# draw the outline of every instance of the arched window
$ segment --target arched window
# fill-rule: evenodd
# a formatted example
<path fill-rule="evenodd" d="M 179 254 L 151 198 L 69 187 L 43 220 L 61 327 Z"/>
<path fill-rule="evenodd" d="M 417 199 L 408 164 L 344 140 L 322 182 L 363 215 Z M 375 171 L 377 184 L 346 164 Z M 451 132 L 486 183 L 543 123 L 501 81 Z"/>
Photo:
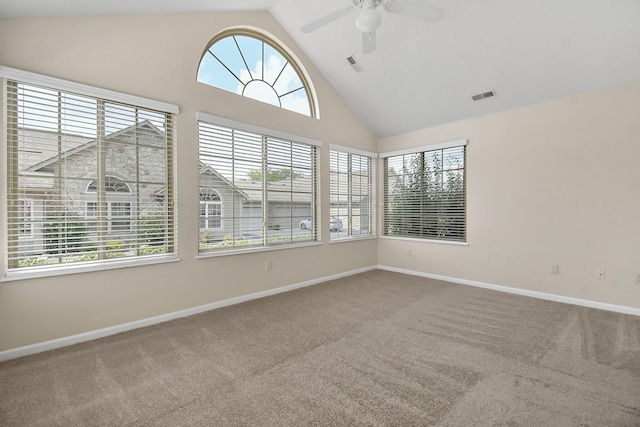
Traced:
<path fill-rule="evenodd" d="M 200 188 L 200 229 L 206 230 L 207 229 L 217 229 L 221 228 L 222 203 L 220 196 L 214 189 L 208 188 Z"/>
<path fill-rule="evenodd" d="M 317 108 L 312 88 L 303 69 L 287 49 L 260 32 L 254 30 L 234 28 L 221 32 L 210 42 L 201 59 L 198 70 L 197 81 L 206 84 L 312 117 L 317 117 Z"/>
<path fill-rule="evenodd" d="M 105 192 L 130 193 L 132 192 L 128 184 L 120 179 L 114 176 L 107 175 L 105 178 L 104 188 Z M 88 184 L 87 188 L 87 192 L 97 192 L 97 180 L 93 180 Z"/>

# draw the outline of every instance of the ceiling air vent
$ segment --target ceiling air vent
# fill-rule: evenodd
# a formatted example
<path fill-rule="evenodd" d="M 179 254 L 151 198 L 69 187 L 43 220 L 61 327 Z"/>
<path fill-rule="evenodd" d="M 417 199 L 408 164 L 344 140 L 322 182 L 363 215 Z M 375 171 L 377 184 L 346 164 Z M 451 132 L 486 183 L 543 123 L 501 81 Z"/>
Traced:
<path fill-rule="evenodd" d="M 495 91 L 491 91 L 479 94 L 472 96 L 473 101 L 476 101 L 492 97 L 496 96 L 495 95 Z"/>
<path fill-rule="evenodd" d="M 353 55 L 350 56 L 346 58 L 347 61 L 356 72 L 360 72 L 364 70 L 363 69 L 357 61 Z"/>

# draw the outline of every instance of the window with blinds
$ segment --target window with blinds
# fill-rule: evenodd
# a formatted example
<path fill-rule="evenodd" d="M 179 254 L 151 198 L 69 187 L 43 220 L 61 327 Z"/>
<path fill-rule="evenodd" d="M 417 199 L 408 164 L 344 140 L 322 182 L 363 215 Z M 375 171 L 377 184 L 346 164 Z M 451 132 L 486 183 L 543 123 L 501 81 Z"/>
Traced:
<path fill-rule="evenodd" d="M 200 199 L 199 222 L 200 226 L 199 253 L 205 253 L 234 250 L 250 250 L 260 248 L 313 242 L 317 240 L 316 226 L 306 224 L 315 224 L 316 208 L 316 142 L 300 141 L 299 137 L 280 135 L 275 132 L 200 113 L 199 118 L 199 193 Z"/>
<path fill-rule="evenodd" d="M 367 153 L 331 144 L 330 154 L 330 240 L 339 240 L 353 238 L 374 237 L 374 202 L 373 187 L 374 183 L 373 172 L 373 159 L 378 156 L 373 153 Z"/>
<path fill-rule="evenodd" d="M 175 240 L 172 173 L 173 169 L 173 113 L 96 96 L 92 93 L 107 94 L 111 92 L 11 69 L 9 74 L 28 77 L 24 81 L 10 78 L 3 79 L 4 98 L 6 102 L 7 214 L 4 222 L 7 238 L 8 275 L 37 272 L 44 274 L 72 266 L 91 267 L 117 266 L 117 262 L 149 260 L 175 255 Z M 115 97 L 128 97 L 114 92 Z M 41 85 L 41 80 L 52 85 Z M 56 87 L 57 82 L 66 88 Z"/>
<path fill-rule="evenodd" d="M 457 141 L 436 147 L 426 147 L 425 151 L 388 153 L 384 154 L 384 235 L 411 238 L 416 238 L 443 241 L 466 242 L 466 192 L 465 159 L 466 141 Z"/>

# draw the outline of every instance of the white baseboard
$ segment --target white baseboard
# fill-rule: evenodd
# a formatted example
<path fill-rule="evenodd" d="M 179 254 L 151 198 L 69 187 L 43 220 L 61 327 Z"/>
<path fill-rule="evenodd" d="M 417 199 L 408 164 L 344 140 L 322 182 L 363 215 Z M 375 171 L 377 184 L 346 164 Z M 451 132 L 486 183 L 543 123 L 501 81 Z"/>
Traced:
<path fill-rule="evenodd" d="M 640 316 L 640 309 L 587 300 L 492 284 L 451 277 L 419 272 L 382 265 L 377 265 L 281 287 L 212 303 L 123 324 L 21 347 L 0 352 L 0 362 L 101 338 L 132 330 L 233 305 L 278 294 L 377 269 L 401 273 L 503 292 L 587 307 L 626 314 Z"/>
<path fill-rule="evenodd" d="M 377 269 L 377 265 L 363 268 L 290 285 L 203 305 L 136 321 L 56 339 L 3 351 L 0 352 L 0 362 L 30 355 L 88 341 L 148 326 L 229 306 L 290 291 L 357 274 Z"/>
<path fill-rule="evenodd" d="M 420 272 L 392 267 L 383 265 L 377 265 L 378 269 L 434 279 L 460 284 L 477 287 L 508 293 L 575 305 L 632 315 L 640 316 L 640 308 L 629 307 L 570 297 L 504 286 L 469 280 Z"/>

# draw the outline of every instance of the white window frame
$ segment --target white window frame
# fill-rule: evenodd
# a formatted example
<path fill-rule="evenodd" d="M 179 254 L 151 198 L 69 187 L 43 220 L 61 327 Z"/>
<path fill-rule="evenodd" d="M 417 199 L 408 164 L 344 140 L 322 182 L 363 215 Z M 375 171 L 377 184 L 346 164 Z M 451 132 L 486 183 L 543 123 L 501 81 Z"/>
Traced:
<path fill-rule="evenodd" d="M 387 239 L 409 240 L 442 244 L 461 245 L 468 245 L 468 236 L 466 206 L 467 176 L 466 172 L 467 168 L 467 149 L 468 141 L 464 139 L 437 144 L 381 153 L 379 156 L 383 161 L 383 216 L 382 214 L 383 230 L 380 237 Z M 463 227 L 464 239 L 458 239 L 438 238 L 398 234 L 389 234 L 387 223 L 388 217 L 388 185 L 387 181 L 388 177 L 387 159 L 393 157 L 418 154 L 423 155 L 439 151 L 456 148 L 462 147 L 464 151 L 463 182 L 463 196 L 464 206 Z"/>
<path fill-rule="evenodd" d="M 111 260 L 87 261 L 49 265 L 24 267 L 10 265 L 10 261 L 9 244 L 13 232 L 9 232 L 9 217 L 3 214 L 0 226 L 3 228 L 2 239 L 3 255 L 0 261 L 0 281 L 4 281 L 53 276 L 134 266 L 178 261 L 175 245 L 177 238 L 175 234 L 175 212 L 169 220 L 172 237 L 169 252 L 155 255 L 139 255 Z M 177 105 L 83 84 L 4 66 L 0 66 L 0 81 L 2 89 L 1 93 L 6 106 L 9 82 L 32 86 L 37 86 L 62 93 L 94 98 L 98 100 L 129 105 L 138 108 L 158 111 L 172 116 L 171 122 L 175 123 L 175 114 L 180 113 Z M 7 189 L 11 177 L 7 176 L 8 153 L 7 149 L 8 143 L 6 132 L 9 112 L 5 110 L 0 120 L 3 131 L 1 138 L 5 143 L 0 155 L 0 167 L 4 173 L 0 173 L 0 184 Z M 169 129 L 170 146 L 168 147 L 170 159 L 167 184 L 175 189 L 175 160 L 175 145 L 173 129 Z M 13 203 L 8 194 L 0 200 L 0 204 L 5 209 Z M 173 211 L 172 194 L 167 202 Z"/>
<path fill-rule="evenodd" d="M 232 130 L 251 133 L 266 138 L 274 138 L 315 147 L 316 151 L 313 167 L 313 199 L 312 203 L 313 217 L 317 217 L 319 193 L 318 186 L 318 155 L 322 142 L 314 139 L 249 124 L 201 112 L 197 112 L 197 122 L 222 127 Z M 269 244 L 267 234 L 271 225 L 263 203 L 262 210 L 263 231 L 258 241 L 264 243 L 245 247 L 230 247 L 212 250 L 203 250 L 198 247 L 198 257 L 222 256 L 231 254 L 255 252 L 322 244 L 319 240 L 316 226 L 312 229 L 313 240 L 305 240 L 298 242 L 292 240 L 285 243 Z M 226 207 L 222 206 L 223 213 L 222 224 L 225 220 L 224 211 Z M 222 201 L 223 195 L 219 193 Z M 200 209 L 198 215 L 200 220 Z"/>
<path fill-rule="evenodd" d="M 197 82 L 231 92 L 249 98 L 314 118 L 319 119 L 319 110 L 316 93 L 310 77 L 303 66 L 294 53 L 272 35 L 253 27 L 232 27 L 217 34 L 208 44 L 201 57 L 196 78 Z M 240 70 L 236 69 L 228 62 L 230 58 L 220 57 L 214 53 L 216 44 L 227 39 L 232 39 L 235 46 L 234 50 L 243 61 L 245 66 Z M 251 59 L 245 57 L 246 52 L 242 43 L 237 40 L 238 37 L 249 39 L 253 42 L 262 43 L 262 56 L 257 63 L 253 63 Z M 287 63 L 276 73 L 270 73 L 265 77 L 265 64 L 269 63 L 270 58 L 265 58 L 266 46 L 277 53 Z M 309 112 L 301 111 L 288 101 L 283 104 L 282 99 L 301 91 L 305 92 Z M 281 87 L 278 83 L 289 65 L 300 81 L 301 88 Z M 252 92 L 248 87 L 257 83 L 270 95 L 266 97 L 262 91 Z M 231 78 L 239 86 L 231 88 L 225 84 L 223 76 Z M 218 64 L 220 69 L 216 71 L 209 69 L 208 73 L 202 71 L 208 68 L 211 64 Z M 252 70 L 258 64 L 262 65 L 262 70 Z"/>
<path fill-rule="evenodd" d="M 334 213 L 334 207 L 330 206 L 330 213 L 331 217 L 335 216 L 342 220 L 343 224 L 343 231 L 331 232 L 330 237 L 330 242 L 336 242 L 365 239 L 376 238 L 375 221 L 375 165 L 379 154 L 371 152 L 357 149 L 336 144 L 330 144 L 330 195 L 331 201 L 330 205 L 334 204 L 334 200 L 338 200 L 343 189 L 339 188 L 339 183 L 334 181 L 334 176 L 341 173 L 347 177 L 347 208 L 346 215 L 338 213 Z M 369 212 L 369 218 L 367 226 L 369 231 L 365 233 L 354 234 L 355 224 L 358 223 L 362 228 L 362 206 L 359 207 L 359 214 L 355 214 L 355 208 L 354 191 L 361 190 L 355 182 L 354 177 L 359 175 L 352 170 L 353 160 L 363 159 L 368 162 L 367 181 L 368 179 L 368 196 L 369 202 L 366 208 Z M 347 155 L 348 170 L 343 173 L 332 169 L 334 162 L 334 156 L 339 156 L 342 155 Z"/>

